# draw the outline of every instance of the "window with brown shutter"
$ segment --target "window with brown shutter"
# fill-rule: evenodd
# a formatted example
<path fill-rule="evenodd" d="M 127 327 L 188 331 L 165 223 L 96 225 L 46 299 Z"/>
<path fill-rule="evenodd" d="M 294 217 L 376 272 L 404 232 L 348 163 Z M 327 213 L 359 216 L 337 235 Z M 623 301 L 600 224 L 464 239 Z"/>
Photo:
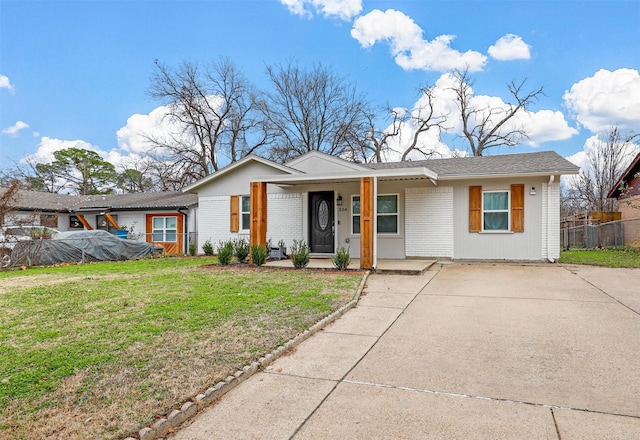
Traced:
<path fill-rule="evenodd" d="M 512 184 L 511 187 L 511 232 L 524 232 L 524 184 Z"/>
<path fill-rule="evenodd" d="M 239 195 L 232 195 L 230 198 L 230 232 L 239 232 Z"/>
<path fill-rule="evenodd" d="M 469 186 L 469 232 L 480 232 L 482 229 L 482 186 Z"/>

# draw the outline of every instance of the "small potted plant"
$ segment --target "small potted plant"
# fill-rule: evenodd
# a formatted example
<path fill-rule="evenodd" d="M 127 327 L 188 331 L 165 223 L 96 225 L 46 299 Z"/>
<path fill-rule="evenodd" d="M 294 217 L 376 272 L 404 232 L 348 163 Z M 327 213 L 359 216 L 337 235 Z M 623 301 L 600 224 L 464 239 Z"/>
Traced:
<path fill-rule="evenodd" d="M 276 247 L 270 247 L 269 253 L 269 257 L 272 258 L 280 260 L 283 259 L 287 258 L 285 242 L 281 238 L 278 242 L 278 243 Z"/>

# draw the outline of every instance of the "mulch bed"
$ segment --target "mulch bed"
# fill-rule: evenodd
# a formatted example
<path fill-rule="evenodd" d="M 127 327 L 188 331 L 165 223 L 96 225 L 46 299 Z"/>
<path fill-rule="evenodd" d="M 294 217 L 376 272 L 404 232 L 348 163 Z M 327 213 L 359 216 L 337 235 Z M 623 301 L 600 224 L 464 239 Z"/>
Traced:
<path fill-rule="evenodd" d="M 233 262 L 227 265 L 223 265 L 219 263 L 204 265 L 200 267 L 216 270 L 229 270 L 236 271 L 234 270 L 263 271 L 297 271 L 301 270 L 308 271 L 312 271 L 317 273 L 338 274 L 348 274 L 352 275 L 359 274 L 363 274 L 367 271 L 360 269 L 348 269 L 343 271 L 329 268 L 314 268 L 306 267 L 302 269 L 297 269 L 293 267 L 293 263 L 290 267 L 259 266 L 248 263 Z"/>

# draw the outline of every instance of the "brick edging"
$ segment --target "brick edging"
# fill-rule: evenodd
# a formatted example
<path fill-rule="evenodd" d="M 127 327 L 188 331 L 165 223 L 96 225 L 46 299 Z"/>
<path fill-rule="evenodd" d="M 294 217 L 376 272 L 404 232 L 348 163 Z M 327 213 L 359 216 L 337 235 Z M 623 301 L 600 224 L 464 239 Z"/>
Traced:
<path fill-rule="evenodd" d="M 290 350 L 336 320 L 349 310 L 357 305 L 370 272 L 366 271 L 363 276 L 354 298 L 349 302 L 331 314 L 317 322 L 311 327 L 256 361 L 242 368 L 202 393 L 197 395 L 182 405 L 180 409 L 175 409 L 165 416 L 156 420 L 150 425 L 139 430 L 138 437 L 128 437 L 123 440 L 154 440 L 164 437 L 171 431 L 190 419 L 257 372 L 271 364 Z"/>

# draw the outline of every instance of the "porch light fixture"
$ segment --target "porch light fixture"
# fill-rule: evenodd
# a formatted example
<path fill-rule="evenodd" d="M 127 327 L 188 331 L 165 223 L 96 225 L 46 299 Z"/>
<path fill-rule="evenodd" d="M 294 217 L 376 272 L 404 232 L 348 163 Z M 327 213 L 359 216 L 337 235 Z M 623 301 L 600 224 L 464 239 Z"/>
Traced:
<path fill-rule="evenodd" d="M 536 195 L 536 190 L 534 186 L 532 186 L 530 190 L 530 193 L 528 194 L 532 195 Z"/>
<path fill-rule="evenodd" d="M 342 203 L 343 199 L 341 195 L 339 193 L 338 196 L 336 200 L 337 207 L 338 206 L 342 206 Z"/>

